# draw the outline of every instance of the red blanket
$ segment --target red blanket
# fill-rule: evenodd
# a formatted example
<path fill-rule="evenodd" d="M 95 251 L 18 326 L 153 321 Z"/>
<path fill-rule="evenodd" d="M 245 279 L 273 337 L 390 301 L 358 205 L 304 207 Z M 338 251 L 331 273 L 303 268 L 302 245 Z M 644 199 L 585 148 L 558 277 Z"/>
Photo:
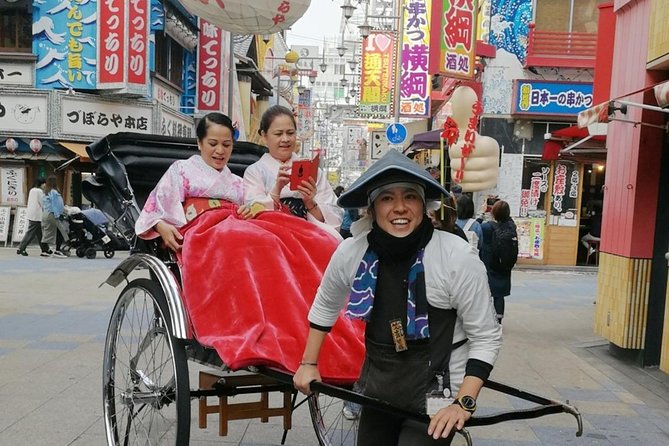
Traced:
<path fill-rule="evenodd" d="M 236 213 L 236 207 L 207 210 L 183 228 L 184 240 L 181 257 L 184 300 L 198 340 L 202 345 L 214 347 L 225 364 L 233 370 L 252 365 L 269 365 L 294 373 L 302 356 L 308 330 L 307 315 L 327 264 L 337 245 L 337 240 L 312 223 L 280 212 L 263 212 L 251 220 L 241 220 Z M 335 383 L 351 383 L 358 378 L 364 354 L 362 324 L 340 317 L 323 345 L 319 362 L 319 370 L 324 380 Z"/>

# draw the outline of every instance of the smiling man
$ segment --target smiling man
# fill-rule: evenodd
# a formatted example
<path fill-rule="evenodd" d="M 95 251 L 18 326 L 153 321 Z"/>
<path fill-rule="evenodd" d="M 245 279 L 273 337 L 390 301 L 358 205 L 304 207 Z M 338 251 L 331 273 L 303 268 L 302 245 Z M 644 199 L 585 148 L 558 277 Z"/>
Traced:
<path fill-rule="evenodd" d="M 501 328 L 496 319 L 484 266 L 470 245 L 458 236 L 442 231 L 435 231 L 426 213 L 426 200 L 436 200 L 448 192 L 428 173 L 399 152 L 391 150 L 368 170 L 339 197 L 338 205 L 345 208 L 368 208 L 367 216 L 351 226 L 352 236 L 341 243 L 331 259 L 308 316 L 310 327 L 302 361 L 294 379 L 295 387 L 305 393 L 310 393 L 310 382 L 322 379 L 317 366 L 321 347 L 345 304 L 347 318 L 364 320 L 366 354 L 358 385 L 366 396 L 383 400 L 397 407 L 432 417 L 429 425 L 364 406 L 360 416 L 357 445 L 450 445 L 455 429 L 461 429 L 476 409 L 476 399 L 496 360 L 501 343 Z"/>

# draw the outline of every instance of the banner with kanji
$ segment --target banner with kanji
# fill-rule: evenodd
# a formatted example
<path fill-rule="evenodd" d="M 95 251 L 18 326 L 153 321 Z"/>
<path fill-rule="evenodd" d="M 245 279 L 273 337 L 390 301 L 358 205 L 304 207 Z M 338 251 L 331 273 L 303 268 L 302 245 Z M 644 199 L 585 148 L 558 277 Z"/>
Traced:
<path fill-rule="evenodd" d="M 393 101 L 396 43 L 396 37 L 386 32 L 374 31 L 363 40 L 361 82 L 360 88 L 359 115 L 366 116 L 388 117 L 393 114 Z"/>
<path fill-rule="evenodd" d="M 427 0 L 404 0 L 403 15 L 404 24 L 403 29 L 401 59 L 400 99 L 399 107 L 400 115 L 408 117 L 430 117 L 430 100 L 431 82 L 429 73 L 429 50 L 431 2 Z"/>
<path fill-rule="evenodd" d="M 439 72 L 449 77 L 469 79 L 473 78 L 474 74 L 477 26 L 478 0 L 443 0 L 439 24 L 433 26 L 439 26 L 440 45 Z"/>

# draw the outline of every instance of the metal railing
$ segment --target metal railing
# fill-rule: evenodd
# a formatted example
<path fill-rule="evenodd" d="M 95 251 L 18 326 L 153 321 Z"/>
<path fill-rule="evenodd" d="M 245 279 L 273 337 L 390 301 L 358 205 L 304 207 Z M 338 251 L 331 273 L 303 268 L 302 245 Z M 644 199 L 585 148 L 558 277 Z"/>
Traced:
<path fill-rule="evenodd" d="M 543 66 L 577 68 L 594 68 L 595 64 L 597 33 L 543 31 L 535 29 L 535 24 L 529 24 L 529 30 L 526 66 Z"/>

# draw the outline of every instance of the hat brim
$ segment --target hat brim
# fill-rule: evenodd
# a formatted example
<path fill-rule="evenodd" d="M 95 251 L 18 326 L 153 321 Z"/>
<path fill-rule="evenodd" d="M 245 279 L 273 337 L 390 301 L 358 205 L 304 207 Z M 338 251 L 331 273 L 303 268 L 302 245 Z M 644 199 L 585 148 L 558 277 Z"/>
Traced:
<path fill-rule="evenodd" d="M 425 187 L 425 200 L 438 200 L 449 192 L 427 172 L 409 158 L 395 150 L 389 150 L 387 154 L 379 160 L 366 171 L 339 197 L 337 204 L 344 208 L 358 208 L 367 207 L 369 192 L 377 187 L 394 182 L 411 182 L 421 184 Z"/>

